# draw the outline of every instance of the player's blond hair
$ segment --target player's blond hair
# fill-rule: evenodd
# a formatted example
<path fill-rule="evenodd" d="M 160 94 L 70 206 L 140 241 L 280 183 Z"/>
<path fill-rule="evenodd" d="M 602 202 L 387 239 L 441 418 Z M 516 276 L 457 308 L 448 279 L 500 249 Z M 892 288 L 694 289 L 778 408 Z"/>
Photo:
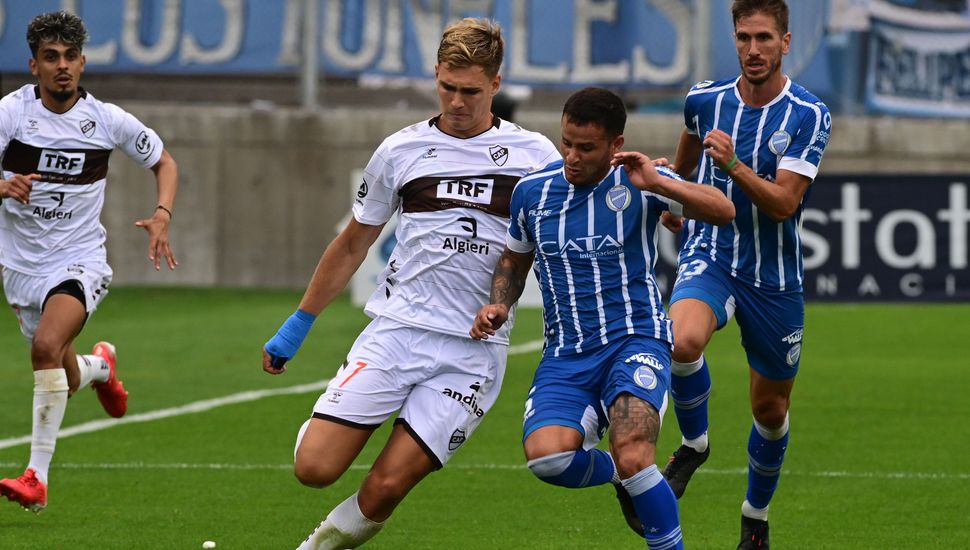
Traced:
<path fill-rule="evenodd" d="M 499 24 L 488 19 L 465 18 L 450 25 L 445 29 L 438 49 L 437 58 L 439 64 L 446 64 L 456 68 L 462 68 L 472 66 L 480 66 L 489 78 L 496 76 L 500 69 L 504 54 L 504 42 Z"/>

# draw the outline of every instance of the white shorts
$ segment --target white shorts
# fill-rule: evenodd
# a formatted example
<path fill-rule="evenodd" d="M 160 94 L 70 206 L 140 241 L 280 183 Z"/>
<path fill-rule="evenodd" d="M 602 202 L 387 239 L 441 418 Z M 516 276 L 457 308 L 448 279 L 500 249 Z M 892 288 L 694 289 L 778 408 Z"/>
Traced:
<path fill-rule="evenodd" d="M 44 304 L 51 290 L 68 280 L 76 280 L 80 282 L 85 298 L 84 305 L 89 318 L 108 292 L 113 273 L 109 265 L 103 259 L 91 259 L 70 264 L 41 276 L 29 275 L 3 268 L 3 287 L 8 302 L 19 319 L 21 331 L 26 338 L 31 341 L 38 325 Z"/>
<path fill-rule="evenodd" d="M 484 415 L 494 404 L 500 391 L 506 366 L 507 346 L 414 328 L 384 317 L 379 317 L 368 325 L 356 340 L 345 361 L 314 406 L 314 417 L 362 428 L 376 428 L 400 409 L 396 423 L 401 423 L 436 463 L 437 468 L 443 466 L 479 425 Z"/>

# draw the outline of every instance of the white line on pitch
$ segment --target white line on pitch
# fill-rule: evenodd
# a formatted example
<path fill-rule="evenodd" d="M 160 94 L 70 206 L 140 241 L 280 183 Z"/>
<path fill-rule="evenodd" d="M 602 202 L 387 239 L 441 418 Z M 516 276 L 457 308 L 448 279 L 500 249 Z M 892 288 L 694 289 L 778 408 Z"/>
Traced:
<path fill-rule="evenodd" d="M 216 470 L 238 471 L 267 470 L 292 470 L 292 464 L 243 464 L 221 463 L 156 463 L 133 462 L 129 463 L 58 463 L 57 468 L 83 470 Z M 783 470 L 783 476 L 830 478 L 905 480 L 970 480 L 970 473 L 895 472 L 799 471 Z M 526 470 L 526 466 L 522 464 L 449 464 L 446 469 L 457 470 L 506 470 L 513 471 Z M 700 475 L 742 476 L 748 472 L 743 468 L 731 469 L 715 469 L 706 468 L 696 471 Z M 10 468 L 23 467 L 22 463 L 10 462 L 6 463 L 0 462 L 0 468 Z M 372 466 L 368 464 L 351 465 L 352 470 L 369 470 Z"/>
<path fill-rule="evenodd" d="M 218 407 L 252 401 L 274 396 L 283 395 L 308 393 L 325 389 L 329 380 L 319 382 L 275 389 L 246 391 L 217 398 L 198 401 L 180 406 L 126 416 L 120 419 L 107 419 L 92 421 L 61 429 L 58 434 L 58 440 L 80 434 L 89 433 L 121 425 L 135 423 L 152 421 L 211 410 Z M 509 347 L 509 354 L 514 355 L 526 353 L 542 349 L 543 341 L 537 340 Z M 31 435 L 0 439 L 0 449 L 4 449 L 30 443 Z"/>

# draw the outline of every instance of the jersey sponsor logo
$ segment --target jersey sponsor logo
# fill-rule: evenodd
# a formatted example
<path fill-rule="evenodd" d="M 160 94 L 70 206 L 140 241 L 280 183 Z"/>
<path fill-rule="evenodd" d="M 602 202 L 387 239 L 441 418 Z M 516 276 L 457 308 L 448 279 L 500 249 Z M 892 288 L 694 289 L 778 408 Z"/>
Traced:
<path fill-rule="evenodd" d="M 146 131 L 142 131 L 136 138 L 135 143 L 135 148 L 138 153 L 148 155 L 152 150 L 152 143 L 150 137 Z"/>
<path fill-rule="evenodd" d="M 656 370 L 664 370 L 664 365 L 655 355 L 648 353 L 638 353 L 632 356 L 631 356 L 625 360 L 625 363 L 637 363 L 641 365 L 650 367 Z"/>
<path fill-rule="evenodd" d="M 79 122 L 79 124 L 81 133 L 87 137 L 92 137 L 95 131 L 96 127 L 96 122 L 90 119 L 86 119 Z"/>
<path fill-rule="evenodd" d="M 464 239 L 457 237 L 446 237 L 442 246 L 442 250 L 453 250 L 459 253 L 467 253 L 488 255 L 490 250 L 489 243 L 477 243 L 470 240 L 477 238 L 478 221 L 472 217 L 461 217 L 457 220 L 461 229 L 470 233 L 469 239 Z"/>
<path fill-rule="evenodd" d="M 534 218 L 541 217 L 545 217 L 549 216 L 553 214 L 553 210 L 549 209 L 530 209 L 528 212 L 528 216 Z"/>
<path fill-rule="evenodd" d="M 32 216 L 47 220 L 52 220 L 71 219 L 73 216 L 73 211 L 58 210 L 64 204 L 65 192 L 52 192 L 49 197 L 52 201 L 56 203 L 53 207 L 46 208 L 42 206 L 35 206 L 32 212 Z"/>
<path fill-rule="evenodd" d="M 606 203 L 609 208 L 615 212 L 619 212 L 624 210 L 630 205 L 632 195 L 629 189 L 622 185 L 615 185 L 606 193 Z"/>
<path fill-rule="evenodd" d="M 792 139 L 791 135 L 786 130 L 777 130 L 771 136 L 768 145 L 771 152 L 778 156 L 782 156 L 787 150 L 791 143 Z"/>
<path fill-rule="evenodd" d="M 467 434 L 464 429 L 458 427 L 452 434 L 449 440 L 449 444 L 448 445 L 449 451 L 455 451 L 465 442 L 467 438 Z"/>
<path fill-rule="evenodd" d="M 579 237 L 568 240 L 560 246 L 559 241 L 544 241 L 539 244 L 539 250 L 544 254 L 566 256 L 571 253 L 578 253 L 580 259 L 585 259 L 622 254 L 622 246 L 612 235 L 594 235 L 585 237 Z"/>
<path fill-rule="evenodd" d="M 831 116 L 829 112 L 826 112 L 823 117 L 823 124 L 825 129 L 828 130 L 831 128 L 831 122 L 832 124 Z"/>
<path fill-rule="evenodd" d="M 653 390 L 657 385 L 657 375 L 653 368 L 646 366 L 640 366 L 634 371 L 633 376 L 634 382 L 641 387 L 648 390 Z"/>
<path fill-rule="evenodd" d="M 801 342 L 803 337 L 803 333 L 804 329 L 799 329 L 794 332 L 782 338 L 782 341 L 789 344 L 796 344 Z"/>
<path fill-rule="evenodd" d="M 451 199 L 487 205 L 491 203 L 492 196 L 493 180 L 484 178 L 464 178 L 460 179 L 445 179 L 439 182 L 437 189 L 437 198 Z"/>
<path fill-rule="evenodd" d="M 696 89 L 702 89 L 710 86 L 715 82 L 712 80 L 706 80 L 696 84 L 694 87 Z"/>
<path fill-rule="evenodd" d="M 443 395 L 447 396 L 464 405 L 467 409 L 478 417 L 484 416 L 485 411 L 479 407 L 478 396 L 478 392 L 482 386 L 477 382 L 469 386 L 470 391 L 464 393 L 458 390 L 451 388 L 445 388 L 442 392 Z"/>
<path fill-rule="evenodd" d="M 44 149 L 41 152 L 37 169 L 40 172 L 52 173 L 70 175 L 76 176 L 81 174 L 83 169 L 86 156 L 84 152 L 68 152 Z"/>
<path fill-rule="evenodd" d="M 509 153 L 509 149 L 500 145 L 496 145 L 489 148 L 490 157 L 494 163 L 498 166 L 504 166 L 507 162 Z"/>

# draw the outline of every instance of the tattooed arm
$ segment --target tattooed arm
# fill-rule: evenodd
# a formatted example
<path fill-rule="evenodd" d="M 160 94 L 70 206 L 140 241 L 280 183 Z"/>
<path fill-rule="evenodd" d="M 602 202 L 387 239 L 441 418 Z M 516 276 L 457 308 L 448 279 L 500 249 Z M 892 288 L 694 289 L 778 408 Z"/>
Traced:
<path fill-rule="evenodd" d="M 493 334 L 507 321 L 511 307 L 516 303 L 523 291 L 534 257 L 534 253 L 516 253 L 506 247 L 494 270 L 490 295 L 490 303 L 481 308 L 475 318 L 470 333 L 471 338 L 478 340 L 486 339 Z"/>

